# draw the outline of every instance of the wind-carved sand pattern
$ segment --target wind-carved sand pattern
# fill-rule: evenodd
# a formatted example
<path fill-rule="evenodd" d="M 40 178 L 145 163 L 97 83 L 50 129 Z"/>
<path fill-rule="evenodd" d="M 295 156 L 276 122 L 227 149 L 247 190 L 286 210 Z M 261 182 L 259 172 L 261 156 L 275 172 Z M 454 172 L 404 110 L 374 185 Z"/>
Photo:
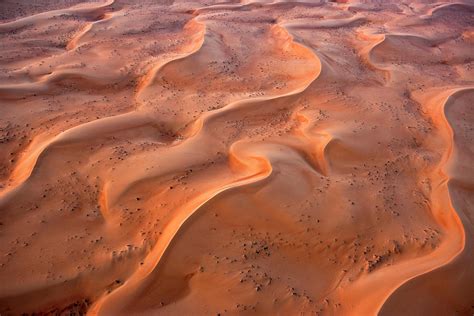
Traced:
<path fill-rule="evenodd" d="M 0 251 L 0 315 L 44 314 L 109 315 L 468 315 L 474 314 L 474 164 L 474 64 L 474 6 L 470 0 L 445 3 L 418 1 L 248 1 L 242 2 L 114 1 L 60 1 L 0 2 Z"/>

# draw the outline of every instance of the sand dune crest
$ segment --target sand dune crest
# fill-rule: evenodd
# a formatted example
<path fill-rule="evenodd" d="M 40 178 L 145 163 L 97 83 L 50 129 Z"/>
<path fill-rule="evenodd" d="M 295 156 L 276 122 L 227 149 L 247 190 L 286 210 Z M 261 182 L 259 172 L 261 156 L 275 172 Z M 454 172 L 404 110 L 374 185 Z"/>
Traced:
<path fill-rule="evenodd" d="M 115 315 L 295 315 L 406 315 L 443 314 L 470 315 L 474 313 L 473 224 L 473 102 L 474 96 L 472 5 L 468 0 L 446 3 L 375 1 L 249 1 L 233 2 L 131 1 L 119 0 L 86 2 L 57 0 L 0 4 L 1 61 L 0 86 L 0 307 L 1 315 L 44 314 Z"/>

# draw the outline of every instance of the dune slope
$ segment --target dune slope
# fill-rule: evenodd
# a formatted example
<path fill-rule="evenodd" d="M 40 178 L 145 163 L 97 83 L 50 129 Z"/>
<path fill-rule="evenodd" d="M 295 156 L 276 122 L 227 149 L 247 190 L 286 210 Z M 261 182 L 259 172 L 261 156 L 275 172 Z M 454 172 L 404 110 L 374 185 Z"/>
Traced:
<path fill-rule="evenodd" d="M 0 2 L 0 291 L 0 314 L 159 315 L 307 315 L 472 315 L 474 311 L 474 133 L 474 66 L 474 6 L 470 0 L 443 3 L 421 1 L 230 1 L 226 2 L 165 0 L 161 1 L 13 1 Z"/>

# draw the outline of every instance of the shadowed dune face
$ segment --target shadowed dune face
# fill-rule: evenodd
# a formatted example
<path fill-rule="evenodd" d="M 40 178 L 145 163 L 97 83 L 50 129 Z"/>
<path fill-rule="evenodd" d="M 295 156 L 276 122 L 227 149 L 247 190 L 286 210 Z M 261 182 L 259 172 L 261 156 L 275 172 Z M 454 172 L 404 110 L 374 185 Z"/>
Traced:
<path fill-rule="evenodd" d="M 423 1 L 211 2 L 213 1 L 85 1 L 0 2 L 0 253 L 0 314 L 44 313 L 104 315 L 195 314 L 239 314 L 406 315 L 437 314 L 469 315 L 474 313 L 473 220 L 473 77 L 474 8 L 469 1 L 441 4 Z"/>

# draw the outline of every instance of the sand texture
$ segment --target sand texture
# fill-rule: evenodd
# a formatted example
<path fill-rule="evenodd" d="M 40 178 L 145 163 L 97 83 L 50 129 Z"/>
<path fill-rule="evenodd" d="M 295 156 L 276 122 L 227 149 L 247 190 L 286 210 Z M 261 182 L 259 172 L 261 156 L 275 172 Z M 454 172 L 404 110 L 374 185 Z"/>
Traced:
<path fill-rule="evenodd" d="M 0 2 L 0 315 L 474 315 L 474 4 L 472 0 L 441 2 L 423 0 L 311 1 L 112 0 L 104 1 L 52 0 L 4 0 Z"/>

